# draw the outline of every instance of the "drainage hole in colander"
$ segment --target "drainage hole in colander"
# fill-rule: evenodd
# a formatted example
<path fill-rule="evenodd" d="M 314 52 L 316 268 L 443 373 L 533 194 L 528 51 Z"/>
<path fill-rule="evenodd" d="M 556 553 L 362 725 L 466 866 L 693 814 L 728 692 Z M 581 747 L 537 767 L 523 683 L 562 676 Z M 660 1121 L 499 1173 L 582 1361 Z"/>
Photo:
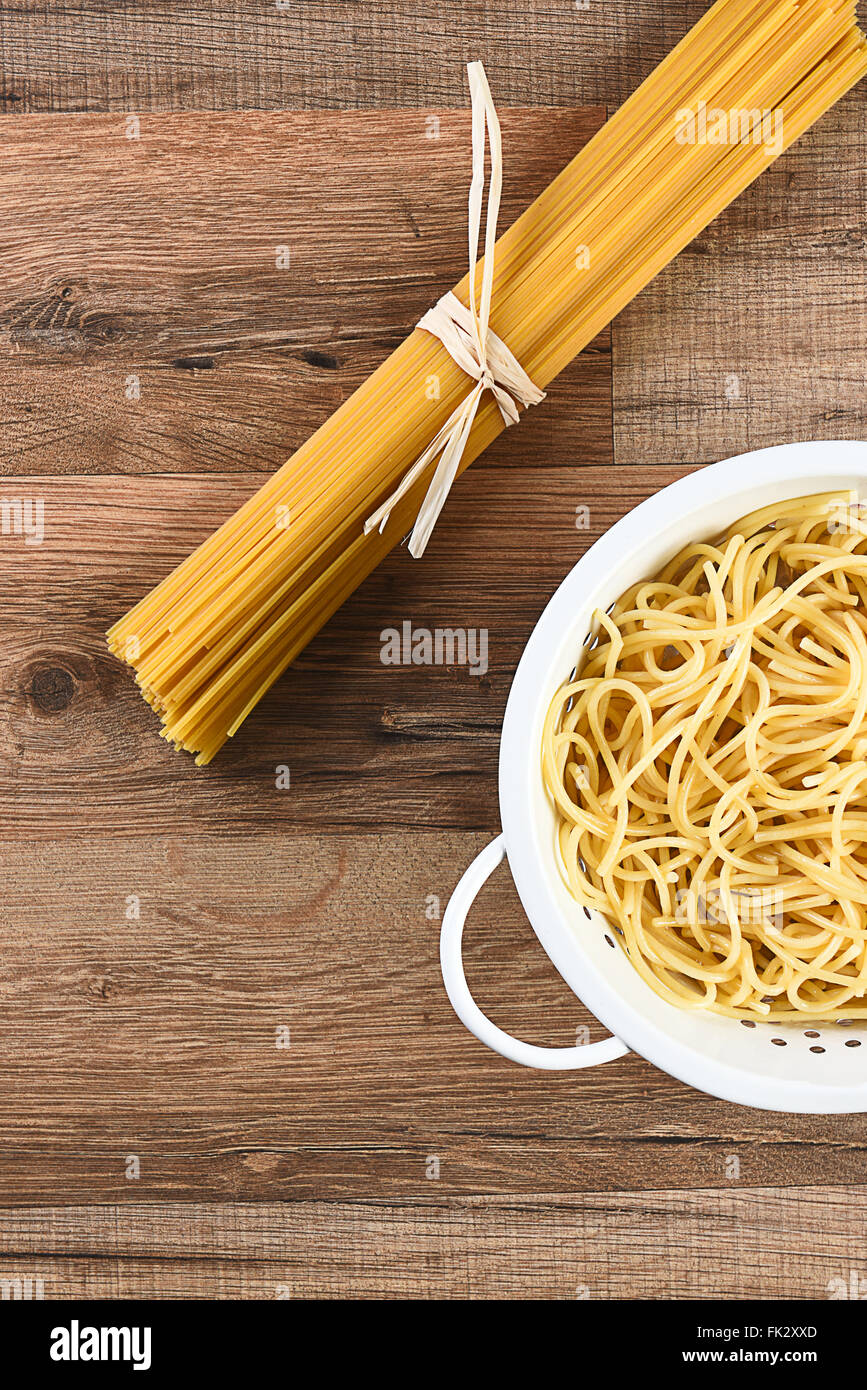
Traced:
<path fill-rule="evenodd" d="M 615 948 L 615 943 L 611 937 L 605 932 L 604 938 L 610 947 Z"/>
<path fill-rule="evenodd" d="M 814 1045 L 809 1049 L 812 1053 L 821 1054 L 825 1052 L 824 1047 Z"/>
<path fill-rule="evenodd" d="M 860 1047 L 861 1044 L 859 1039 L 848 1039 L 845 1043 L 845 1047 Z"/>
<path fill-rule="evenodd" d="M 591 921 L 591 914 L 589 910 L 586 906 L 583 906 L 583 911 L 587 919 Z"/>
<path fill-rule="evenodd" d="M 577 674 L 577 667 L 574 666 L 568 678 L 568 682 L 572 682 L 575 678 Z M 574 701 L 573 697 L 570 697 L 565 706 L 567 714 L 571 709 L 573 707 Z"/>
<path fill-rule="evenodd" d="M 742 1019 L 740 1021 L 742 1026 L 749 1028 L 756 1028 L 756 1023 L 751 1020 Z"/>
<path fill-rule="evenodd" d="M 772 1038 L 771 1041 L 774 1045 L 781 1046 L 786 1046 L 787 1044 L 785 1040 L 781 1038 Z"/>
<path fill-rule="evenodd" d="M 807 1030 L 804 1034 L 805 1037 L 810 1038 L 817 1038 L 821 1036 L 819 1032 L 814 1030 Z"/>

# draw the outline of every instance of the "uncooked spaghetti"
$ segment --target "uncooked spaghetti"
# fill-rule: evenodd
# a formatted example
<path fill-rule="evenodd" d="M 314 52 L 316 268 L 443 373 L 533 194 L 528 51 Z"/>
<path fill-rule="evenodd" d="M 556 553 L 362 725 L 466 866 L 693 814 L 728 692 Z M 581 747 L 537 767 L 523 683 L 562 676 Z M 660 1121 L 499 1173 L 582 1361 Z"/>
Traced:
<path fill-rule="evenodd" d="M 608 613 L 595 614 L 596 638 L 576 675 L 559 689 L 549 709 L 543 736 L 543 770 L 557 813 L 561 866 L 575 899 L 609 918 L 636 968 L 659 995 L 676 1005 L 744 1018 L 832 1020 L 867 1016 L 867 517 L 852 494 L 823 494 L 778 504 L 741 519 L 721 540 L 687 545 L 656 577 L 629 588 Z"/>
<path fill-rule="evenodd" d="M 855 21 L 855 0 L 718 0 L 497 243 L 490 297 L 490 327 L 540 392 L 683 247 L 867 72 L 867 45 Z M 110 649 L 133 666 L 141 692 L 162 719 L 164 737 L 207 764 L 324 623 L 413 525 L 431 485 L 433 464 L 404 492 L 408 479 L 467 396 L 469 377 L 437 338 L 419 327 L 250 500 L 109 631 Z M 451 473 L 461 472 L 505 428 L 499 407 L 486 388 Z M 709 112 L 726 115 L 726 131 L 696 129 Z M 384 508 L 392 513 L 384 534 L 364 526 Z M 465 310 L 470 303 L 469 275 L 453 291 Z M 743 134 L 739 121 L 755 112 L 762 123 Z M 764 138 L 764 114 L 772 118 L 773 138 Z M 476 292 L 482 285 L 484 265 L 475 269 Z"/>

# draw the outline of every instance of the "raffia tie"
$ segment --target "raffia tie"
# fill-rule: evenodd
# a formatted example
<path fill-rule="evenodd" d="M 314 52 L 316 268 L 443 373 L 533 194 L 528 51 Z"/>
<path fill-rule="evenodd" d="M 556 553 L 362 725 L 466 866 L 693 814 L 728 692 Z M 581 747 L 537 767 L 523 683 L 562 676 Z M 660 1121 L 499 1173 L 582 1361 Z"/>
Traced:
<path fill-rule="evenodd" d="M 519 421 L 518 404 L 527 407 L 543 400 L 546 394 L 534 385 L 506 344 L 489 327 L 497 225 L 502 186 L 502 144 L 500 127 L 482 62 L 467 64 L 472 106 L 472 175 L 468 206 L 470 286 L 470 305 L 467 309 L 450 290 L 424 314 L 417 325 L 437 337 L 460 368 L 477 382 L 388 498 L 363 526 L 365 535 L 378 526 L 381 533 L 394 507 L 438 456 L 439 460 L 411 533 L 408 550 L 416 558 L 421 557 L 456 476 L 483 393 L 490 389 L 507 427 Z M 485 233 L 485 250 L 479 308 L 475 303 L 475 270 L 478 257 L 485 169 L 485 130 L 490 144 L 490 180 L 488 188 Z"/>

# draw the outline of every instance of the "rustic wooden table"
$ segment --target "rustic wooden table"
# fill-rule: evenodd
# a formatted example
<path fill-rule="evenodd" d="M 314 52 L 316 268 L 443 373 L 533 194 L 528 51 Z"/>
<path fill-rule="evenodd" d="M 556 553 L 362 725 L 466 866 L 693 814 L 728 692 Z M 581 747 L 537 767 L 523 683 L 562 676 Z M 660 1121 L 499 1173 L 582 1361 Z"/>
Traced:
<path fill-rule="evenodd" d="M 0 537 L 0 807 L 1 823 L 0 1280 L 43 1279 L 46 1296 L 822 1297 L 863 1260 L 865 1123 L 862 1117 L 790 1117 L 737 1108 L 691 1091 L 633 1055 L 584 1075 L 531 1074 L 484 1051 L 455 1020 L 439 980 L 436 919 L 463 867 L 497 828 L 496 760 L 503 707 L 520 650 L 551 590 L 589 543 L 634 503 L 692 467 L 765 443 L 865 435 L 865 94 L 852 94 L 678 259 L 554 385 L 547 405 L 501 439 L 458 485 L 421 564 L 399 551 L 331 622 L 213 767 L 200 772 L 159 740 L 153 718 L 103 644 L 103 630 L 235 506 L 354 388 L 463 268 L 468 136 L 463 61 L 484 58 L 503 119 L 506 155 L 505 225 L 567 160 L 701 12 L 704 0 L 576 5 L 513 0 L 413 3 L 48 3 L 25 0 L 0 15 L 1 188 L 0 451 L 4 496 L 44 503 L 44 543 Z M 470 983 L 495 1019 L 533 1041 L 567 1044 L 590 1019 L 545 960 L 503 870 L 483 896 L 466 933 Z M 403 622 L 488 629 L 490 669 L 382 666 L 379 632 Z"/>

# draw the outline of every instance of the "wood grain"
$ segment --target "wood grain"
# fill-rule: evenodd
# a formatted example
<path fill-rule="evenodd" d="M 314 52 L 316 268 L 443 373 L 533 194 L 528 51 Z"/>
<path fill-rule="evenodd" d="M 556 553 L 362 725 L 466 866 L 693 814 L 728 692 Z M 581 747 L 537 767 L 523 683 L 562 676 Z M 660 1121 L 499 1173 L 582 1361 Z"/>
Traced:
<path fill-rule="evenodd" d="M 373 5 L 351 0 L 269 0 L 254 7 L 239 0 L 201 0 L 194 6 L 144 0 L 83 0 L 76 5 L 21 0 L 0 10 L 0 90 L 6 111 L 146 111 L 172 109 L 459 107 L 466 103 L 465 62 L 484 59 L 498 105 L 570 105 L 592 102 L 621 102 L 707 8 L 705 0 L 665 0 L 664 4 L 637 7 L 629 0 L 592 1 L 580 9 L 572 0 L 464 0 L 429 0 L 421 10 L 415 0 L 379 0 Z"/>
<path fill-rule="evenodd" d="M 457 486 L 421 563 L 399 548 L 334 618 L 257 709 L 254 716 L 211 766 L 201 770 L 158 738 L 158 724 L 126 669 L 106 652 L 105 629 L 158 581 L 246 497 L 259 477 L 17 478 L 9 494 L 43 501 L 46 537 L 40 546 L 14 536 L 0 537 L 0 590 L 6 637 L 0 657 L 0 815 L 32 839 L 99 831 L 116 834 L 223 833 L 227 821 L 265 831 L 310 826 L 490 828 L 497 824 L 496 760 L 504 705 L 520 653 L 549 595 L 594 538 L 660 484 L 683 475 L 686 469 L 519 468 L 470 469 Z M 460 626 L 487 632 L 488 670 L 474 676 L 469 666 L 384 666 L 381 633 L 406 622 L 425 628 Z M 291 767 L 291 796 L 275 796 L 276 768 Z"/>
<path fill-rule="evenodd" d="M 788 1116 L 745 1109 L 698 1094 L 634 1056 L 579 1074 L 533 1073 L 489 1054 L 454 1017 L 438 973 L 438 918 L 459 874 L 489 836 L 460 833 L 242 833 L 228 821 L 220 838 L 199 838 L 191 816 L 185 836 L 129 838 L 78 834 L 34 844 L 1 841 L 3 953 L 0 986 L 4 1031 L 3 1087 L 0 1091 L 0 1203 L 121 1202 L 164 1200 L 435 1200 L 466 1193 L 529 1194 L 653 1188 L 726 1188 L 734 1158 L 742 1185 L 858 1184 L 864 1181 L 865 1141 L 863 1116 Z M 467 978 L 482 1007 L 506 1028 L 533 1041 L 568 1046 L 585 1025 L 594 1039 L 604 1034 L 550 966 L 524 918 L 506 869 L 486 888 L 466 932 Z M 115 802 L 119 786 L 106 778 L 106 797 Z"/>
<path fill-rule="evenodd" d="M 4 420 L 0 459 L 2 474 L 273 470 L 318 427 L 409 332 L 424 310 L 465 273 L 470 138 L 468 113 L 379 112 L 364 115 L 206 114 L 142 116 L 134 130 L 119 116 L 0 118 L 5 177 L 0 219 L 5 271 L 0 296 L 0 391 Z M 610 463 L 612 456 L 610 335 L 607 330 L 564 374 L 516 441 L 504 434 L 481 465 L 542 464 L 556 448 L 578 463 Z M 603 109 L 574 111 L 507 111 L 502 114 L 508 165 L 500 224 L 505 229 L 603 123 Z"/>
<path fill-rule="evenodd" d="M 867 198 L 867 87 L 863 83 L 772 167 L 678 257 L 618 318 L 613 326 L 616 460 L 620 463 L 667 461 L 709 462 L 762 446 L 806 439 L 863 439 L 867 433 L 867 259 L 863 212 Z"/>
<path fill-rule="evenodd" d="M 0 1215 L 0 1279 L 42 1277 L 46 1298 L 190 1298 L 639 1299 L 704 1299 L 821 1300 L 867 1276 L 863 1239 L 867 1208 L 866 1191 L 829 1187 L 780 1192 L 769 1189 L 667 1193 L 553 1194 L 547 1202 L 464 1198 L 447 1204 L 298 1203 L 199 1206 L 159 1203 L 150 1206 L 5 1210 Z"/>

